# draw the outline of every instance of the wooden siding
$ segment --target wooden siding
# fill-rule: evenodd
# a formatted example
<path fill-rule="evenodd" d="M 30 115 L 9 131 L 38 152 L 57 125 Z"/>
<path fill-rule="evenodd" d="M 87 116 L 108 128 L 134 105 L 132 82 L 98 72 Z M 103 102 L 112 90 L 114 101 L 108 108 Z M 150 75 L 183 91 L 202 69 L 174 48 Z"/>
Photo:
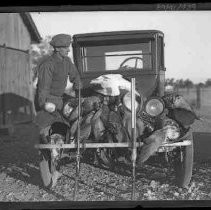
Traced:
<path fill-rule="evenodd" d="M 31 98 L 30 94 L 29 93 L 29 86 L 31 83 L 29 64 L 29 54 L 19 51 L 0 47 L 0 52 L 1 60 L 0 58 L 1 68 L 1 80 L 3 80 L 1 85 L 0 94 L 5 93 L 11 92 L 19 95 L 26 98 Z"/>
<path fill-rule="evenodd" d="M 31 64 L 29 52 L 31 41 L 32 43 L 31 37 L 30 30 L 23 20 L 19 13 L 0 13 L 0 127 L 5 125 L 32 120 L 33 114 L 33 98 L 32 77 Z"/>
<path fill-rule="evenodd" d="M 29 32 L 24 24 L 22 19 L 18 13 L 0 13 L 0 45 L 4 45 L 4 44 L 8 47 L 16 48 L 19 49 L 24 50 L 28 50 L 30 47 L 31 42 L 31 38 Z"/>
<path fill-rule="evenodd" d="M 0 101 L 1 99 L 0 108 L 0 124 L 7 124 L 13 122 L 20 122 L 32 119 L 33 105 L 32 85 L 32 81 L 30 67 L 30 63 L 29 61 L 30 57 L 28 53 L 22 51 L 11 49 L 4 47 L 0 47 L 0 76 L 1 74 L 0 81 Z"/>

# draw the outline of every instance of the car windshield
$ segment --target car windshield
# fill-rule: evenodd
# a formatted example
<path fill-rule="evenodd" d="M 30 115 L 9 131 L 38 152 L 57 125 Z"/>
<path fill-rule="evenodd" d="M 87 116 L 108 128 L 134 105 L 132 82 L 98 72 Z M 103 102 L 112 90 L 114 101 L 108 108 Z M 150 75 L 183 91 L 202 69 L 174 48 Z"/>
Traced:
<path fill-rule="evenodd" d="M 90 46 L 82 47 L 81 50 L 82 59 L 83 67 L 83 71 L 86 72 L 110 71 L 119 70 L 135 70 L 152 69 L 152 60 L 151 45 L 151 41 L 146 41 L 142 43 L 122 44 L 118 44 L 94 46 Z"/>

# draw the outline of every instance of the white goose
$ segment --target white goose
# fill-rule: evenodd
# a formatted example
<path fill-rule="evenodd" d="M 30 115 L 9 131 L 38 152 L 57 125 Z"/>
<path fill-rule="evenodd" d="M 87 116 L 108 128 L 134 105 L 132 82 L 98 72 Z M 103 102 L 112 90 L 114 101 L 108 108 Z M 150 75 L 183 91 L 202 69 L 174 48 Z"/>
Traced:
<path fill-rule="evenodd" d="M 91 80 L 90 84 L 94 86 L 96 85 L 95 91 L 104 95 L 115 96 L 121 95 L 120 94 L 120 89 L 130 91 L 131 89 L 131 82 L 123 78 L 124 77 L 120 74 L 107 74 L 98 77 L 92 80 Z M 137 92 L 136 90 L 136 94 L 139 95 L 141 95 Z"/>

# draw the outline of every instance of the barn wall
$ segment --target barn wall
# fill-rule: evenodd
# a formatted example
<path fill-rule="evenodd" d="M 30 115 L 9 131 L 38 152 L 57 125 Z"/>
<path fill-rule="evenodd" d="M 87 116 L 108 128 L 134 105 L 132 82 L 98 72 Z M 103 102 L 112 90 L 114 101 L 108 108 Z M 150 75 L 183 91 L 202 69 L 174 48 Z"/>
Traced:
<path fill-rule="evenodd" d="M 32 89 L 32 74 L 31 67 L 30 56 L 27 50 L 29 50 L 31 42 L 31 38 L 29 32 L 18 13 L 0 13 L 0 126 L 9 124 L 12 122 L 21 122 L 29 120 L 32 118 L 32 107 L 33 102 Z"/>
<path fill-rule="evenodd" d="M 30 64 L 29 59 L 30 57 L 28 53 L 21 51 L 0 47 L 0 95 L 0 124 L 7 124 L 13 122 L 20 122 L 32 119 L 33 113 L 33 101 L 32 88 L 31 77 L 29 68 Z"/>
<path fill-rule="evenodd" d="M 23 50 L 27 50 L 30 48 L 31 40 L 30 35 L 22 19 L 18 13 L 0 13 L 0 45 L 4 45 L 4 44 L 8 47 L 16 48 L 19 49 Z"/>
<path fill-rule="evenodd" d="M 15 50 L 0 47 L 1 63 L 2 67 L 1 71 L 2 77 L 2 82 L 0 92 L 0 94 L 5 93 L 11 92 L 27 98 L 31 98 L 30 97 L 28 89 L 30 84 L 30 80 L 29 67 L 29 56 L 27 53 Z"/>

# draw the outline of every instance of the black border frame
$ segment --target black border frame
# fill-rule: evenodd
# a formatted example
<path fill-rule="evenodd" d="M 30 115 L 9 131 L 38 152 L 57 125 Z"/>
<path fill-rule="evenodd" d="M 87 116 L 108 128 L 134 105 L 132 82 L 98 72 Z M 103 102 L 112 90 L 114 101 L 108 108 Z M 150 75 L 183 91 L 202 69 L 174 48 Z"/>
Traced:
<path fill-rule="evenodd" d="M 119 3 L 114 3 L 108 0 L 104 2 L 99 2 L 87 1 L 88 4 L 84 4 L 79 1 L 67 0 L 66 1 L 62 0 L 55 2 L 46 2 L 46 0 L 40 1 L 27 1 L 27 0 L 12 1 L 8 0 L 0 3 L 0 13 L 23 12 L 60 12 L 71 11 L 75 12 L 82 11 L 138 11 L 204 11 L 211 10 L 211 2 L 208 1 L 204 2 L 203 1 L 197 2 L 192 0 L 179 2 L 177 1 L 161 1 L 151 0 L 150 2 L 144 1 L 140 4 L 133 0 L 127 1 L 123 4 Z M 191 201 L 183 200 L 185 201 L 178 200 L 180 201 L 112 201 L 108 202 L 104 201 L 94 202 L 71 202 L 73 201 L 51 202 L 0 202 L 0 209 L 67 209 L 94 209 L 125 208 L 149 208 L 155 207 L 159 208 L 163 207 L 180 208 L 188 208 L 211 207 L 211 200 L 205 200 Z"/>

